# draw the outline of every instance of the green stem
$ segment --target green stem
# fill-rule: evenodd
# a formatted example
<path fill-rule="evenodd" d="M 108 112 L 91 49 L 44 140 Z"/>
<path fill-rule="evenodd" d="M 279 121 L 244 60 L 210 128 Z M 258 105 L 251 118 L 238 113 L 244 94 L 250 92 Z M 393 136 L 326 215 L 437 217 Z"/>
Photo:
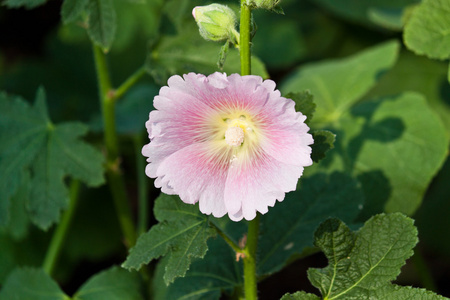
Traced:
<path fill-rule="evenodd" d="M 114 94 L 114 99 L 119 99 L 143 76 L 146 74 L 145 68 L 144 66 L 140 68 L 134 73 L 123 83 L 117 88 Z"/>
<path fill-rule="evenodd" d="M 51 276 L 53 274 L 54 268 L 63 247 L 64 241 L 66 237 L 67 233 L 75 212 L 77 206 L 80 187 L 80 182 L 77 180 L 72 180 L 70 187 L 70 194 L 69 206 L 67 210 L 63 213 L 61 220 L 56 229 L 50 242 L 43 264 L 43 268 L 45 272 Z"/>
<path fill-rule="evenodd" d="M 244 294 L 246 300 L 256 300 L 257 298 L 256 258 L 256 254 L 259 231 L 259 215 L 258 213 L 254 220 L 249 222 L 247 237 L 247 242 L 243 252 L 244 252 Z M 241 75 L 251 75 L 251 8 L 246 4 L 246 0 L 241 0 L 240 25 L 240 40 L 239 44 L 241 68 Z"/>
<path fill-rule="evenodd" d="M 245 246 L 244 269 L 244 291 L 246 300 L 254 300 L 258 299 L 257 294 L 257 289 L 256 266 L 256 254 L 259 232 L 259 215 L 258 213 L 254 220 L 249 222 L 248 230 L 246 248 Z"/>
<path fill-rule="evenodd" d="M 251 75 L 251 48 L 250 50 L 251 36 L 250 32 L 251 30 L 251 8 L 246 5 L 246 0 L 241 0 L 240 25 L 240 38 L 239 45 L 240 53 L 241 71 L 241 75 Z"/>
<path fill-rule="evenodd" d="M 141 150 L 143 146 L 143 139 L 142 134 L 138 134 L 133 137 L 134 142 L 135 150 L 138 189 L 138 203 L 139 207 L 138 222 L 138 233 L 139 235 L 146 232 L 148 228 L 149 219 L 148 218 L 148 182 L 147 178 L 145 174 L 145 168 L 146 164 L 141 154 Z"/>
<path fill-rule="evenodd" d="M 215 228 L 217 232 L 227 243 L 236 253 L 243 253 L 243 249 L 240 248 L 234 241 L 229 238 L 227 234 L 220 229 L 217 225 L 212 222 L 209 223 Z"/>
<path fill-rule="evenodd" d="M 115 101 L 116 97 L 113 92 L 105 55 L 99 46 L 93 45 L 93 49 L 99 88 L 99 95 L 102 113 L 104 128 L 104 134 L 107 156 L 107 160 L 106 164 L 108 181 L 114 202 L 119 221 L 124 235 L 126 245 L 130 247 L 134 245 L 136 240 L 136 233 L 132 218 L 131 210 L 128 203 L 128 198 L 126 192 L 124 180 L 119 165 L 119 148 L 116 128 L 115 111 Z"/>

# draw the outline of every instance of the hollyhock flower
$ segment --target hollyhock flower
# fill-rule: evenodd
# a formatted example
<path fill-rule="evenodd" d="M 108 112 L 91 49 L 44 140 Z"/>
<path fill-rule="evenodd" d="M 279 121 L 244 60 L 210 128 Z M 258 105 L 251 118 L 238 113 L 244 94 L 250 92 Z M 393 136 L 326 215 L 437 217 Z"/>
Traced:
<path fill-rule="evenodd" d="M 161 88 L 159 95 L 154 98 L 154 106 L 157 110 L 152 111 L 146 125 L 151 142 L 143 147 L 142 152 L 149 163 L 146 168 L 146 174 L 155 180 L 156 187 L 160 187 L 165 194 L 178 194 L 183 202 L 193 204 L 198 202 L 201 212 L 219 217 L 228 214 L 232 220 L 238 221 L 244 218 L 248 220 L 255 218 L 257 212 L 264 213 L 278 201 L 283 201 L 286 192 L 295 190 L 298 179 L 302 174 L 304 167 L 312 164 L 310 146 L 313 142 L 312 136 L 307 133 L 309 129 L 305 122 L 306 116 L 294 110 L 294 101 L 281 97 L 272 80 L 264 80 L 258 76 L 241 76 L 237 74 L 230 75 L 215 73 L 207 77 L 200 74 L 190 73 L 181 77 L 176 75 L 169 78 L 168 85 Z"/>

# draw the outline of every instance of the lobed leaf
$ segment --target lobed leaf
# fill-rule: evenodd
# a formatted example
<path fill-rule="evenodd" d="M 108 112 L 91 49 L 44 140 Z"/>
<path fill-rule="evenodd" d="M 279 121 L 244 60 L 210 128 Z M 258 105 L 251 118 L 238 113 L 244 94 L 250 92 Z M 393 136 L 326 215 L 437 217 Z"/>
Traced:
<path fill-rule="evenodd" d="M 330 264 L 324 269 L 308 269 L 308 277 L 313 285 L 319 289 L 325 299 L 370 299 L 369 295 L 378 293 L 400 274 L 400 269 L 408 258 L 413 254 L 412 250 L 418 241 L 417 232 L 412 220 L 398 213 L 386 215 L 382 214 L 373 217 L 353 236 L 349 229 L 341 221 L 334 219 L 327 220 L 315 233 L 315 243 L 324 251 Z"/>
<path fill-rule="evenodd" d="M 158 278 L 162 278 L 168 263 L 168 257 L 166 257 L 157 265 L 156 274 L 153 284 L 153 288 L 155 291 L 155 300 L 163 300 L 168 299 L 175 300 L 180 299 L 201 300 L 216 300 L 220 299 L 222 293 L 232 294 L 235 288 L 241 286 L 243 283 L 242 263 L 236 261 L 235 254 L 222 238 L 208 240 L 208 252 L 203 259 L 193 262 L 185 277 L 176 279 L 174 283 L 168 286 L 158 280 Z"/>
<path fill-rule="evenodd" d="M 0 193 L 4 196 L 0 201 L 1 226 L 6 226 L 9 216 L 10 199 L 16 194 L 22 182 L 21 189 L 29 189 L 29 199 L 26 199 L 26 207 L 30 218 L 35 224 L 44 229 L 48 228 L 51 224 L 58 221 L 61 209 L 65 208 L 68 202 L 68 191 L 63 179 L 69 175 L 85 182 L 92 187 L 103 183 L 103 156 L 95 149 L 79 139 L 87 133 L 87 127 L 80 123 L 66 123 L 59 125 L 54 125 L 48 117 L 44 90 L 39 90 L 37 96 L 34 107 L 30 107 L 24 100 L 18 97 L 9 97 L 4 94 L 0 94 L 0 109 L 3 113 L 0 117 L 0 177 L 5 179 L 0 182 Z M 23 177 L 25 173 L 31 171 L 32 175 L 27 186 L 23 184 Z"/>
<path fill-rule="evenodd" d="M 199 212 L 198 206 L 185 204 L 180 200 L 178 196 L 172 196 L 161 194 L 157 199 L 155 203 L 155 215 L 159 223 L 155 225 L 146 233 L 140 236 L 136 244 L 131 250 L 123 266 L 128 269 L 139 269 L 142 265 L 147 263 L 162 256 L 169 256 L 165 270 L 164 279 L 166 284 L 173 282 L 176 277 L 184 277 L 193 259 L 204 257 L 208 249 L 206 241 L 211 237 L 215 236 L 215 230 L 209 226 L 207 217 Z"/>
<path fill-rule="evenodd" d="M 450 3 L 445 0 L 424 0 L 415 8 L 409 18 L 404 30 L 404 40 L 407 47 L 414 52 L 420 55 L 425 55 L 431 58 L 444 60 L 450 58 L 450 19 L 449 15 L 450 11 Z"/>

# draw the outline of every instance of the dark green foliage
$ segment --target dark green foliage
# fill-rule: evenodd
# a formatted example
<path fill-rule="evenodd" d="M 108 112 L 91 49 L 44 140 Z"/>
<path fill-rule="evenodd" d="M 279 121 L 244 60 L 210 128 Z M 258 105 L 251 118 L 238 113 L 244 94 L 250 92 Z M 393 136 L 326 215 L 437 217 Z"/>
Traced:
<path fill-rule="evenodd" d="M 60 211 L 65 208 L 68 202 L 68 192 L 63 180 L 69 175 L 85 182 L 91 186 L 97 186 L 103 183 L 103 157 L 98 150 L 79 139 L 87 133 L 87 127 L 80 123 L 65 123 L 58 125 L 53 124 L 48 117 L 44 90 L 42 89 L 38 91 L 35 103 L 33 107 L 19 97 L 8 96 L 4 93 L 0 95 L 0 111 L 4 112 L 0 116 L 0 176 L 5 179 L 0 182 L 0 192 L 3 196 L 0 200 L 1 225 L 6 226 L 9 221 L 10 198 L 14 196 L 19 197 L 28 196 L 25 202 L 25 206 L 32 222 L 44 229 L 59 220 Z M 11 222 L 24 222 L 17 219 Z M 27 178 L 31 172 L 31 178 Z"/>
<path fill-rule="evenodd" d="M 156 259 L 162 256 L 168 255 L 169 259 L 165 268 L 164 281 L 168 284 L 172 282 L 177 277 L 183 277 L 190 266 L 193 259 L 204 257 L 208 249 L 206 242 L 209 238 L 215 236 L 215 230 L 209 225 L 207 216 L 200 213 L 197 205 L 189 205 L 182 202 L 179 197 L 162 194 L 155 202 L 155 215 L 159 223 L 151 228 L 148 232 L 140 236 L 137 243 L 130 251 L 131 252 L 122 266 L 128 269 L 140 269 L 143 264 L 147 264 L 152 260 Z"/>

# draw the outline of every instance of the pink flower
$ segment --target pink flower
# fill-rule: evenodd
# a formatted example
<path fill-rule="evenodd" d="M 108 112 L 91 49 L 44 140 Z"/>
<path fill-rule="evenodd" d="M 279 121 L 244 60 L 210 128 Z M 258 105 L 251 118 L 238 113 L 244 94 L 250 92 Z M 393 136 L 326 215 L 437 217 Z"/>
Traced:
<path fill-rule="evenodd" d="M 146 125 L 151 142 L 143 147 L 142 152 L 149 163 L 146 168 L 146 175 L 156 179 L 154 184 L 167 194 L 178 194 L 183 202 L 190 204 L 198 202 L 202 213 L 221 217 L 227 213 L 232 220 L 238 221 L 244 218 L 248 220 L 255 218 L 257 211 L 263 214 L 278 201 L 283 201 L 286 192 L 295 190 L 298 179 L 302 174 L 304 167 L 313 164 L 310 157 L 313 138 L 308 132 L 309 128 L 304 122 L 306 117 L 294 109 L 294 101 L 281 97 L 272 80 L 264 80 L 258 76 L 241 76 L 237 74 L 230 75 L 215 73 L 207 77 L 200 74 L 190 73 L 181 77 L 176 75 L 169 78 L 168 85 L 161 88 L 159 95 L 154 98 L 154 106 L 157 110 L 152 111 Z"/>

